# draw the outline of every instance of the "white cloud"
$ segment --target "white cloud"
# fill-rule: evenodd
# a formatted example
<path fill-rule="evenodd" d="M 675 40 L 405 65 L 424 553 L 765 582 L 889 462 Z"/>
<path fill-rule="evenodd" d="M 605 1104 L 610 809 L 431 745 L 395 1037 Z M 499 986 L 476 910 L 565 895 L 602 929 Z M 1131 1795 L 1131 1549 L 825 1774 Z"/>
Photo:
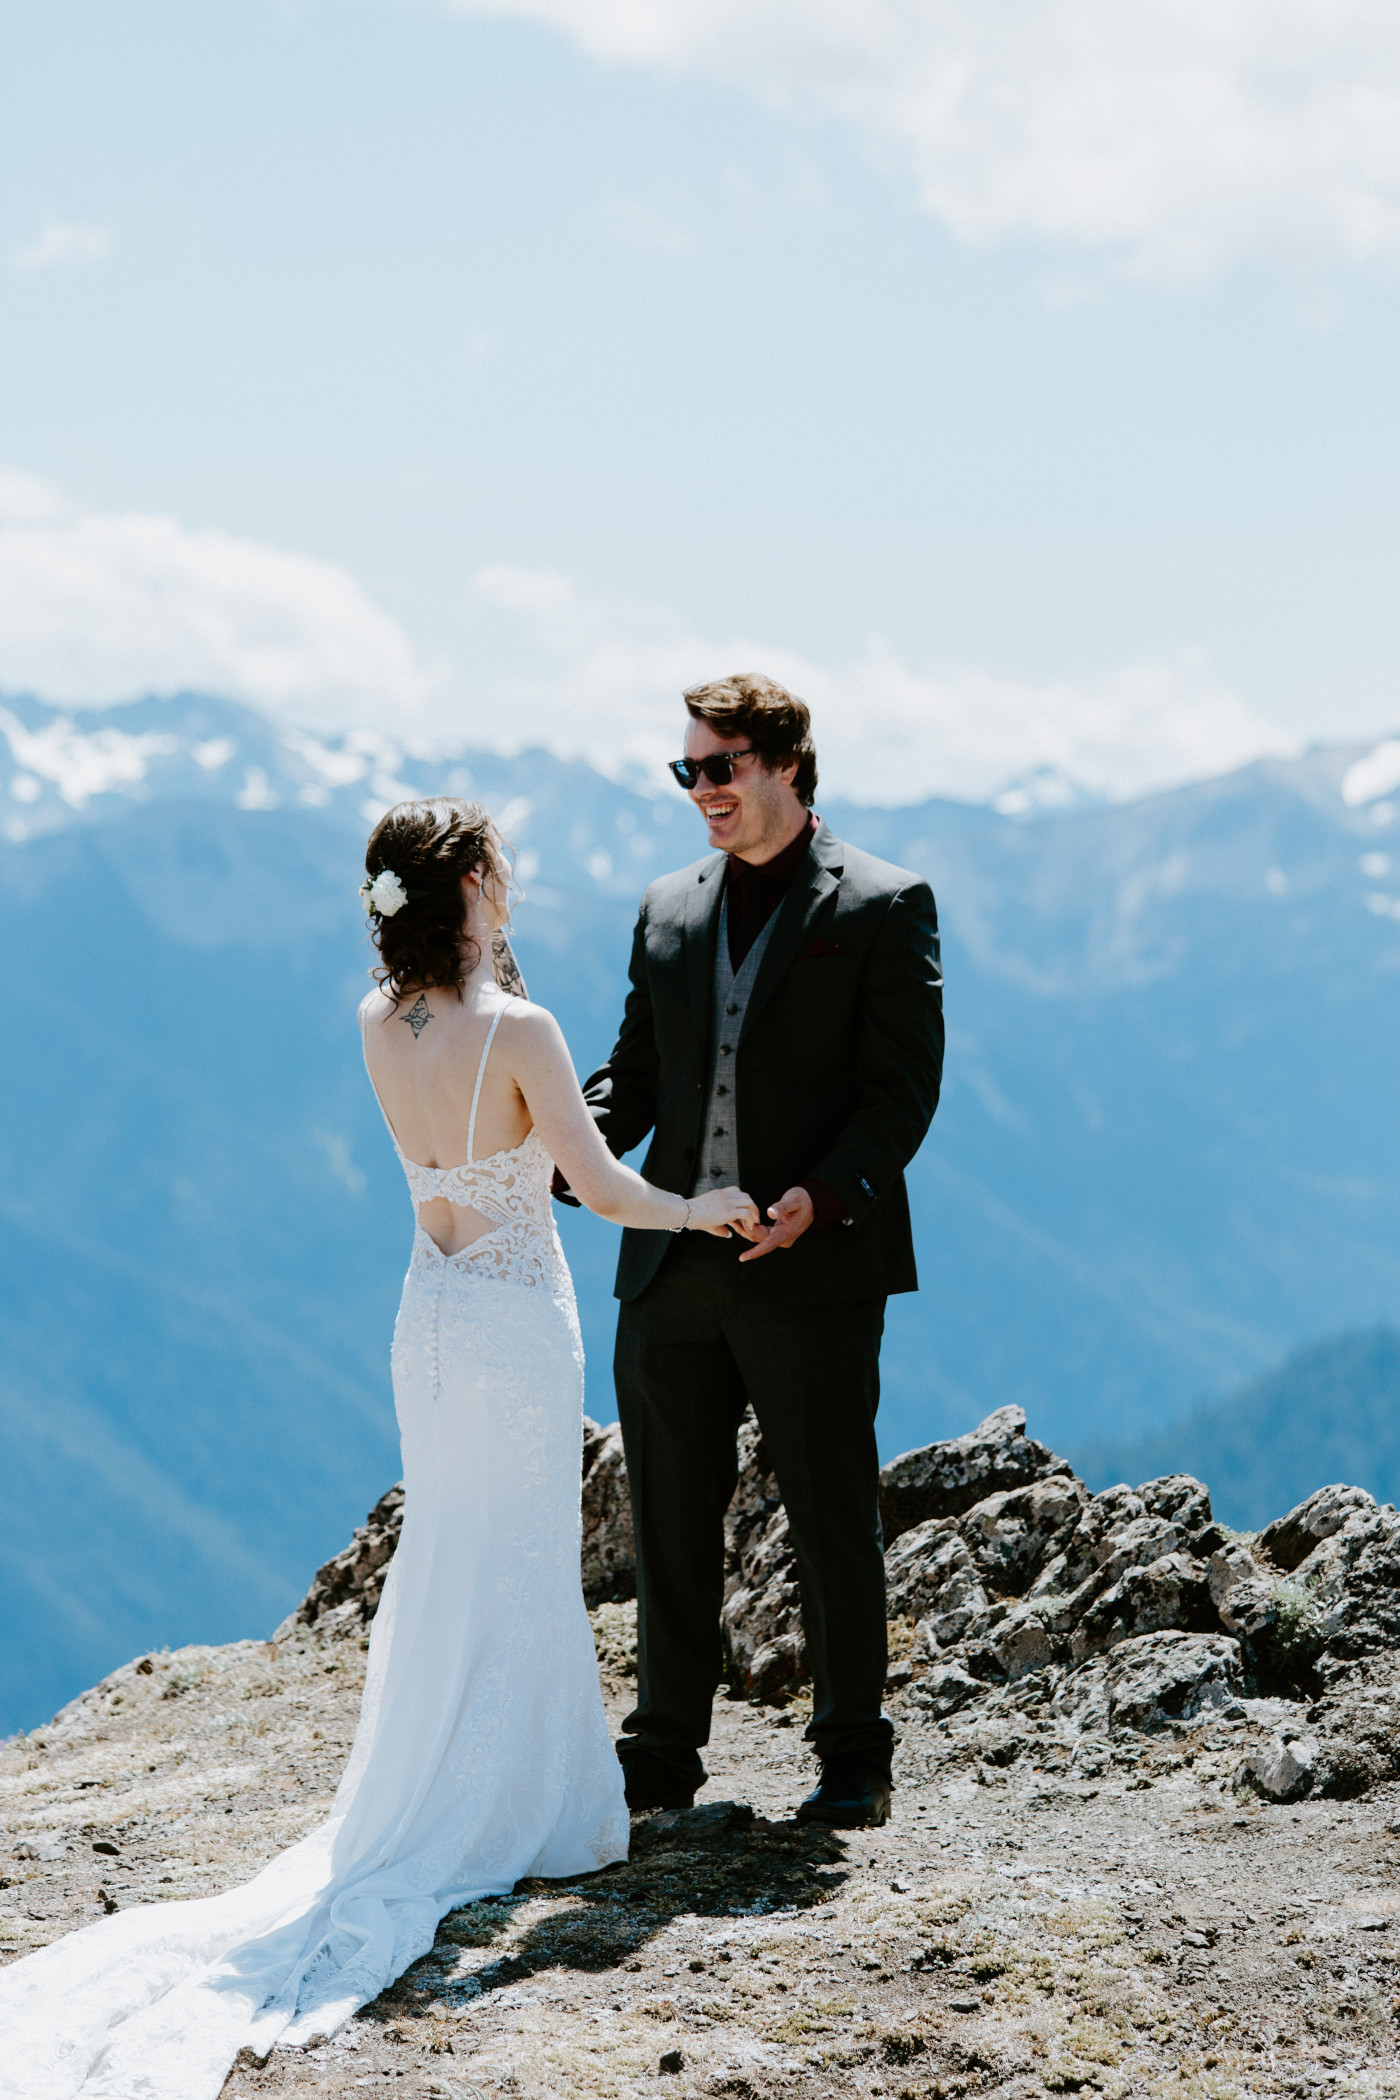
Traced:
<path fill-rule="evenodd" d="M 90 262 L 104 259 L 111 250 L 110 234 L 103 228 L 49 219 L 33 241 L 16 251 L 13 259 L 16 267 L 26 271 L 36 271 L 75 262 Z"/>
<path fill-rule="evenodd" d="M 535 742 L 606 765 L 639 764 L 655 775 L 679 749 L 685 720 L 679 697 L 685 686 L 739 669 L 764 669 L 811 705 L 825 788 L 871 802 L 901 804 L 935 794 L 986 801 L 1020 785 L 1036 800 L 1074 791 L 1117 800 L 1230 769 L 1265 754 L 1287 752 L 1294 744 L 1194 661 L 1122 668 L 1096 680 L 1031 682 L 958 665 L 914 670 L 877 642 L 849 666 L 821 667 L 789 649 L 738 637 L 719 643 L 699 637 L 662 609 L 588 598 L 563 576 L 496 566 L 475 579 L 478 598 L 514 619 L 536 659 L 530 673 L 502 683 L 474 713 L 478 736 L 488 721 L 509 721 L 513 748 Z"/>
<path fill-rule="evenodd" d="M 644 768 L 658 784 L 683 732 L 682 689 L 737 668 L 764 668 L 812 704 L 825 790 L 893 804 L 940 793 L 978 801 L 1017 792 L 1041 801 L 1076 792 L 1118 799 L 1229 768 L 1291 743 L 1195 661 L 1123 668 L 1093 680 L 1029 681 L 956 664 L 914 668 L 877 640 L 850 664 L 824 665 L 760 638 L 703 636 L 665 608 L 588 595 L 561 575 L 500 565 L 476 577 L 473 602 L 503 632 L 508 673 L 483 679 L 469 699 L 421 659 L 402 631 L 335 565 L 154 516 L 81 512 L 34 477 L 0 473 L 0 688 L 30 689 L 58 703 L 97 703 L 192 688 L 252 702 L 279 719 L 305 756 L 321 749 L 304 731 L 411 734 L 415 748 L 542 745 L 614 769 Z M 63 724 L 14 748 L 25 773 L 54 780 L 79 804 L 112 779 L 138 778 L 153 751 L 112 729 L 101 749 Z M 241 794 L 259 804 L 271 788 L 249 774 Z M 201 747 L 202 762 L 217 766 L 229 755 L 219 746 Z M 400 791 L 383 766 L 374 793 Z"/>
<path fill-rule="evenodd" d="M 909 168 L 922 204 L 962 239 L 979 243 L 1017 234 L 1109 252 L 1136 273 L 1160 279 L 1199 278 L 1246 254 L 1353 260 L 1400 251 L 1400 13 L 1391 0 L 445 0 L 462 13 L 531 19 L 560 29 L 598 57 L 727 80 L 779 107 L 848 121 Z"/>
<path fill-rule="evenodd" d="M 73 508 L 47 485 L 28 476 L 0 473 L 0 687 L 33 689 L 52 699 L 76 703 L 119 700 L 150 692 L 199 689 L 254 702 L 294 720 L 339 727 L 362 721 L 383 725 L 423 702 L 438 681 L 394 621 L 372 603 L 348 573 L 330 563 L 208 530 L 190 531 L 168 516 L 90 513 Z"/>
<path fill-rule="evenodd" d="M 1394 792 L 1400 785 L 1400 738 L 1384 739 L 1365 756 L 1352 764 L 1343 779 L 1341 789 L 1343 801 L 1353 807 L 1364 806 Z"/>

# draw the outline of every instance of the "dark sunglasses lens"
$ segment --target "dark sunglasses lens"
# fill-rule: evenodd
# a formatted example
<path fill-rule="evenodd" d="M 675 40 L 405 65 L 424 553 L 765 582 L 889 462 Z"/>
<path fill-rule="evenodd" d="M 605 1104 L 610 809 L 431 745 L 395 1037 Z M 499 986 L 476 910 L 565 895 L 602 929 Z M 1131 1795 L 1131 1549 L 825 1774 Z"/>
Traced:
<path fill-rule="evenodd" d="M 714 786 L 730 785 L 734 776 L 732 758 L 724 753 L 699 760 L 685 759 L 669 762 L 669 769 L 681 787 L 690 792 L 697 784 L 702 775 Z"/>

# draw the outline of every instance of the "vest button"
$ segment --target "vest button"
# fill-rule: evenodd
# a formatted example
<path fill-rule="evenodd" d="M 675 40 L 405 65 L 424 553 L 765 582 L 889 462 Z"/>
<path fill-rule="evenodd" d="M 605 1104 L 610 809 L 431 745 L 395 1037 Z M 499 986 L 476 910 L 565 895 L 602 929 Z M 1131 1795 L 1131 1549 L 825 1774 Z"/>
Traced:
<path fill-rule="evenodd" d="M 719 1053 L 722 1057 L 731 1054 L 731 1046 L 727 1045 L 721 1045 Z"/>
<path fill-rule="evenodd" d="M 729 1004 L 726 1009 L 727 1014 L 733 1016 L 739 1012 L 739 1007 L 735 1004 Z"/>

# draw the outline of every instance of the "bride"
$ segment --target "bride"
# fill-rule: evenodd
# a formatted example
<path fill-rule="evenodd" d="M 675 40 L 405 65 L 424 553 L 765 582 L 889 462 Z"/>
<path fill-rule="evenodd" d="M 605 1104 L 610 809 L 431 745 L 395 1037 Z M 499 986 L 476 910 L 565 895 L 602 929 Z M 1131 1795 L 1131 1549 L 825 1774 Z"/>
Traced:
<path fill-rule="evenodd" d="M 552 1164 L 591 1210 L 620 1224 L 658 1231 L 756 1229 L 755 1205 L 737 1188 L 687 1198 L 651 1186 L 609 1154 L 584 1104 L 562 1034 L 549 1012 L 496 988 L 491 938 L 506 924 L 509 876 L 504 846 L 484 810 L 457 799 L 400 803 L 377 825 L 367 848 L 364 896 L 381 962 L 359 1015 L 368 1072 L 409 1184 L 418 1219 L 393 1342 L 393 1390 L 403 1449 L 406 1519 L 372 1631 L 361 1719 L 328 1819 L 242 1888 L 211 1899 L 139 1907 L 97 1922 L 0 1972 L 0 2096 L 25 2100 L 215 2100 L 240 2049 L 258 2056 L 327 2035 L 428 1949 L 444 1913 L 530 1876 L 569 1877 L 626 1857 L 629 1837 L 621 1770 L 607 1732 L 579 1573 L 582 1356 L 572 1285 L 551 1215 Z"/>

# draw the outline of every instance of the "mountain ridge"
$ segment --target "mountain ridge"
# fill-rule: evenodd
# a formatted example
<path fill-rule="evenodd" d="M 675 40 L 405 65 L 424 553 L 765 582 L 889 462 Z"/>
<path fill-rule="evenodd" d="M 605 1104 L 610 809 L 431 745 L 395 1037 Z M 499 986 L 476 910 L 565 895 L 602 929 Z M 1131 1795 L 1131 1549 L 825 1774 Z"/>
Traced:
<path fill-rule="evenodd" d="M 294 1602 L 292 1567 L 324 1560 L 394 1467 L 387 1347 L 407 1239 L 407 1202 L 361 1070 L 354 1010 L 371 960 L 357 897 L 364 834 L 386 799 L 417 789 L 473 793 L 499 813 L 521 848 L 517 949 L 532 992 L 556 1011 L 583 1071 L 606 1055 L 620 1011 L 635 903 L 652 876 L 696 858 L 703 843 L 685 802 L 662 782 L 652 794 L 545 753 L 427 762 L 380 738 L 290 736 L 248 709 L 188 696 L 78 714 L 11 697 L 0 712 L 0 868 L 12 902 L 0 1215 L 26 1286 L 0 1303 L 0 1530 L 29 1543 L 0 1552 L 0 1609 L 33 1628 L 27 1660 L 0 1693 L 0 1728 L 49 1710 L 125 1655 L 170 1639 L 182 1612 L 181 1638 L 261 1632 Z M 909 1178 L 923 1289 L 889 1305 L 880 1432 L 885 1453 L 956 1433 L 1002 1403 L 1025 1406 L 1038 1433 L 1071 1450 L 1184 1415 L 1318 1336 L 1395 1319 L 1400 1303 L 1400 1145 L 1387 1073 L 1400 1015 L 1400 912 L 1395 803 L 1347 803 L 1343 785 L 1369 753 L 1351 745 L 1119 805 L 1008 817 L 968 803 L 869 810 L 820 801 L 833 829 L 933 881 L 945 923 L 950 1051 L 944 1103 Z M 122 1465 L 250 1539 L 283 1586 L 273 1613 L 215 1565 L 170 1558 L 154 1518 L 135 1531 L 120 1519 Z M 559 1221 L 580 1291 L 593 1415 L 610 1418 L 613 1233 L 573 1213 Z M 122 1458 L 73 1491 L 56 1446 L 34 1456 L 36 1376 L 75 1423 L 95 1405 Z M 296 1498 L 274 1488 L 279 1462 L 294 1468 Z"/>
<path fill-rule="evenodd" d="M 1118 1445 L 1088 1447 L 1076 1455 L 1088 1484 L 1101 1489 L 1120 1479 L 1131 1483 L 1178 1470 L 1210 1478 L 1215 1508 L 1223 1520 L 1243 1530 L 1256 1530 L 1306 1496 L 1323 1478 L 1359 1486 L 1385 1505 L 1400 1501 L 1400 1331 L 1381 1325 L 1363 1333 L 1327 1339 L 1293 1352 L 1281 1365 L 1227 1399 L 1200 1406 L 1158 1434 Z"/>

